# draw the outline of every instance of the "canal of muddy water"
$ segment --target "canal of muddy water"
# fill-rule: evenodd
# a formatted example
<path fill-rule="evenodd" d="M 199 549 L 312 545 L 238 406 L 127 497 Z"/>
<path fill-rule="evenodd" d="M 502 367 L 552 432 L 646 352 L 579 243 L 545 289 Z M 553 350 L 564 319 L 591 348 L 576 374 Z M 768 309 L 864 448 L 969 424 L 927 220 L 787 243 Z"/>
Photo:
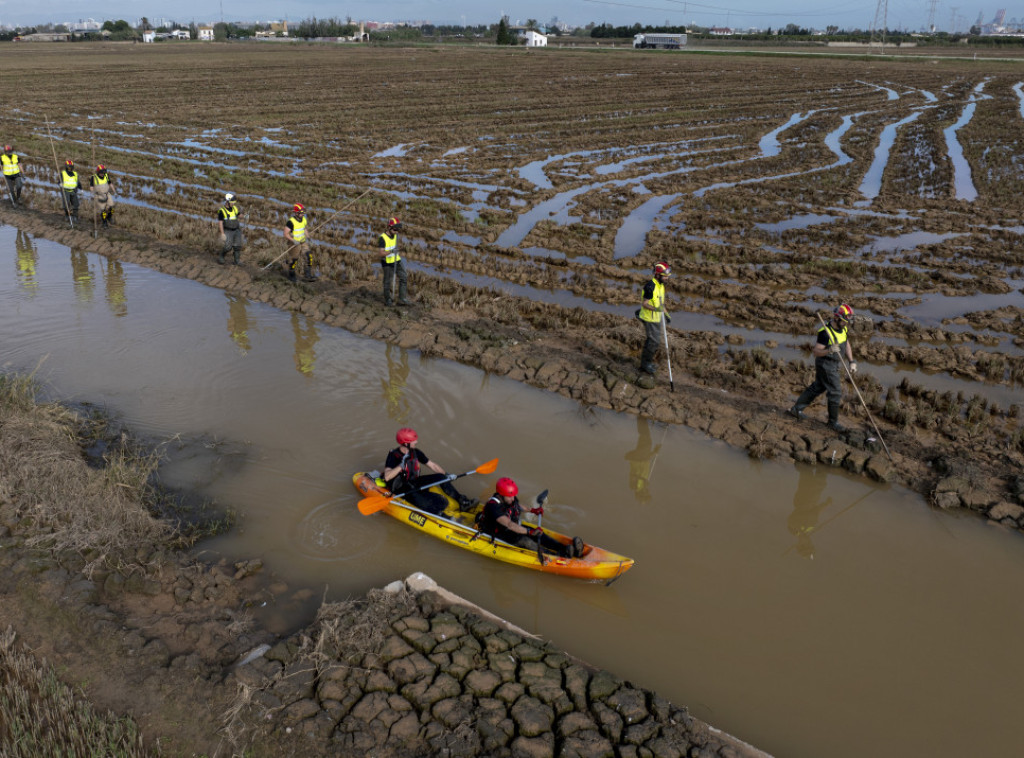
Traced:
<path fill-rule="evenodd" d="M 263 608 L 261 621 L 282 634 L 308 622 L 320 598 L 344 599 L 417 571 L 590 662 L 687 706 L 697 716 L 779 756 L 1008 755 L 1018 751 L 1017 706 L 1024 696 L 1024 668 L 1015 652 L 1024 618 L 1024 542 L 1018 534 L 930 509 L 919 496 L 826 469 L 760 462 L 689 431 L 582 407 L 551 394 L 447 361 L 431 360 L 213 289 L 0 227 L 0 353 L 5 371 L 36 371 L 52 398 L 99 404 L 145 437 L 166 442 L 165 481 L 237 511 L 238 527 L 198 549 L 203 558 L 262 558 L 268 570 L 311 592 L 308 604 Z M 499 456 L 497 473 L 459 480 L 464 493 L 486 498 L 499 474 L 514 477 L 525 495 L 551 490 L 544 523 L 636 558 L 636 567 L 610 587 L 537 574 L 464 553 L 385 517 L 359 515 L 351 473 L 380 466 L 400 425 L 418 429 L 423 450 L 451 471 L 466 471 Z"/>

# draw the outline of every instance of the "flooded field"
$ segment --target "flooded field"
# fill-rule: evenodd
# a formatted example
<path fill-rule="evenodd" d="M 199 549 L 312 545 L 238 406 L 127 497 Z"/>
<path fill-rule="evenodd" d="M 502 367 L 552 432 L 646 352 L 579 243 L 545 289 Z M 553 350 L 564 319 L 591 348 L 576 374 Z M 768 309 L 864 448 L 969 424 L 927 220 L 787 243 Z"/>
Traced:
<path fill-rule="evenodd" d="M 604 624 L 610 596 L 622 635 L 645 629 L 637 646 L 661 652 L 621 663 L 707 720 L 779 754 L 836 755 L 877 750 L 879 742 L 935 754 L 971 751 L 973 734 L 997 734 L 1013 687 L 972 679 L 979 719 L 975 729 L 957 729 L 953 698 L 943 703 L 945 730 L 904 720 L 905 703 L 956 690 L 973 665 L 944 680 L 933 656 L 961 656 L 970 632 L 950 628 L 949 609 L 978 590 L 974 559 L 1005 555 L 985 573 L 1010 584 L 984 590 L 992 606 L 954 614 L 960 622 L 1002 627 L 1020 537 L 929 509 L 971 510 L 1014 530 L 1024 524 L 1024 431 L 1019 410 L 1024 368 L 1021 141 L 1024 136 L 1024 75 L 1005 61 L 713 56 L 620 50 L 526 50 L 233 45 L 37 46 L 0 48 L 13 103 L 0 117 L 0 131 L 24 158 L 28 209 L 0 209 L 0 220 L 19 227 L 13 271 L 23 300 L 43 281 L 32 274 L 41 237 L 67 242 L 76 295 L 85 303 L 104 297 L 111 312 L 126 310 L 118 268 L 133 263 L 222 288 L 224 302 L 198 312 L 210 325 L 189 327 L 220 345 L 203 382 L 227 404 L 235 381 L 265 400 L 238 411 L 217 434 L 248 441 L 257 414 L 280 421 L 296 413 L 335 436 L 377 436 L 354 444 L 363 457 L 378 454 L 386 425 L 465 426 L 454 451 L 464 461 L 506 431 L 486 427 L 494 416 L 513 424 L 514 449 L 529 450 L 556 427 L 568 434 L 534 484 L 539 488 L 561 476 L 554 464 L 567 449 L 577 472 L 652 449 L 665 434 L 657 471 L 670 474 L 647 501 L 657 511 L 617 522 L 620 495 L 580 521 L 602 538 L 629 537 L 616 548 L 682 580 L 586 596 L 578 613 Z M 248 503 L 275 492 L 234 545 L 282 559 L 281 534 L 299 544 L 296 575 L 324 582 L 318 563 L 366 559 L 382 533 L 368 523 L 337 525 L 333 504 L 348 477 L 323 445 L 308 454 L 315 473 L 295 474 L 306 437 L 295 432 L 245 477 L 232 497 Z M 852 334 L 863 401 L 847 386 L 841 416 L 854 430 L 841 438 L 825 430 L 821 404 L 802 425 L 782 414 L 812 377 L 809 349 L 818 318 L 842 300 L 858 313 Z M 672 263 L 670 353 L 674 379 L 646 392 L 635 387 L 642 329 L 632 316 L 652 265 L 663 258 Z M 465 593 L 545 634 L 578 637 L 555 585 L 488 567 L 496 588 Z M 54 157 L 109 167 L 118 196 L 117 227 L 95 230 L 88 200 L 76 230 L 59 215 Z M 797 599 L 704 580 L 777 577 L 827 562 L 800 539 L 804 518 L 859 539 L 830 583 L 813 574 Z M 375 241 L 390 216 L 402 219 L 401 249 L 409 264 L 413 307 L 397 311 L 382 304 Z M 282 228 L 295 201 L 309 208 L 320 282 L 292 286 L 272 262 L 287 250 Z M 247 245 L 239 268 L 217 266 L 216 210 L 225 191 L 239 194 Z M 274 345 L 286 358 L 258 373 L 222 374 L 237 356 L 256 353 L 268 304 L 288 314 L 271 320 L 294 341 Z M 652 528 L 664 535 L 719 535 L 689 569 L 646 554 Z M 410 556 L 400 570 L 432 564 L 441 583 L 457 585 L 466 571 L 438 545 L 422 545 L 382 528 Z M 150 381 L 171 399 L 168 419 L 188 410 L 187 376 L 134 368 L 125 398 Z M 911 542 L 928 552 L 943 577 L 890 597 L 891 577 L 913 573 L 898 552 Z M 771 549 L 797 563 L 739 568 L 732 562 L 790 517 L 794 524 Z M 777 659 L 751 659 L 749 639 L 769 609 L 791 617 L 766 633 L 788 652 Z M 414 403 L 362 382 L 363 360 L 385 384 L 399 375 L 440 401 Z M 130 352 L 156 351 L 157 337 L 183 328 L 172 304 L 164 304 Z M 893 649 L 887 620 L 925 595 L 936 603 Z M 181 460 L 167 474 L 223 497 L 224 478 Z M 871 723 L 899 726 L 883 733 L 835 722 L 867 699 L 877 707 Z M 392 577 L 371 562 L 330 585 L 351 591 Z M 729 525 L 703 526 L 706 513 L 680 495 L 679 484 L 730 513 Z M 692 437 L 726 441 L 726 464 L 674 445 Z M 806 470 L 813 463 L 842 494 L 804 499 Z M 903 485 L 895 502 L 853 509 L 863 489 Z M 352 396 L 391 403 L 380 416 L 342 418 Z M 605 636 L 580 638 L 575 652 L 612 667 Z M 101 368 L 66 368 L 69 390 L 89 395 Z M 662 665 L 680 630 L 688 634 L 685 668 Z M 495 405 L 473 401 L 475 388 L 495 382 L 509 395 Z M 637 610 L 678 595 L 684 607 L 657 619 Z M 894 551 L 889 569 L 862 565 L 879 543 Z M 724 637 L 729 670 L 716 668 L 703 650 Z M 780 693 L 800 687 L 815 695 L 773 711 Z M 311 387 L 329 399 L 330 414 L 301 406 Z M 287 498 L 292 528 L 262 518 Z M 893 688 L 890 674 L 917 657 L 922 667 Z M 850 598 L 885 597 L 885 603 L 850 613 Z M 783 725 L 794 712 L 814 713 L 798 734 Z M 835 670 L 866 637 L 868 656 Z M 603 502 L 608 491 L 595 481 L 583 498 Z M 249 452 L 213 456 L 248 468 Z M 769 516 L 756 508 L 767 488 L 775 493 Z M 736 529 L 751 530 L 744 550 L 731 543 Z M 141 428 L 164 431 L 163 423 L 139 413 Z M 918 646 L 926 628 L 951 634 Z M 506 378 L 552 392 L 505 388 Z M 350 557 L 341 539 L 362 534 Z M 1000 665 L 986 659 L 975 670 L 994 673 Z M 598 442 L 619 439 L 614 455 Z M 524 453 L 516 470 L 535 467 Z M 879 430 L 892 455 L 877 448 Z"/>
<path fill-rule="evenodd" d="M 321 600 L 342 600 L 416 571 L 581 657 L 689 708 L 693 714 L 778 756 L 815 756 L 1008 754 L 1018 740 L 1012 710 L 1022 697 L 1020 668 L 1005 656 L 1022 621 L 1015 599 L 1024 588 L 1019 535 L 932 509 L 905 488 L 864 482 L 829 467 L 760 462 L 698 434 L 622 414 L 583 411 L 570 400 L 448 361 L 433 359 L 191 282 L 0 227 L 0 270 L 19 274 L 0 278 L 3 369 L 35 371 L 51 395 L 101 408 L 162 447 L 162 480 L 238 513 L 235 529 L 198 547 L 200 558 L 233 562 L 259 557 L 268 572 L 293 588 L 253 617 L 281 635 L 307 623 Z M 522 570 L 457 550 L 386 517 L 360 515 L 350 473 L 380 464 L 398 425 L 415 423 L 428 453 L 451 470 L 465 471 L 494 456 L 501 459 L 495 474 L 460 480 L 462 491 L 486 497 L 498 476 L 510 473 L 530 496 L 547 487 L 552 492 L 545 522 L 636 558 L 637 566 L 610 587 Z"/>

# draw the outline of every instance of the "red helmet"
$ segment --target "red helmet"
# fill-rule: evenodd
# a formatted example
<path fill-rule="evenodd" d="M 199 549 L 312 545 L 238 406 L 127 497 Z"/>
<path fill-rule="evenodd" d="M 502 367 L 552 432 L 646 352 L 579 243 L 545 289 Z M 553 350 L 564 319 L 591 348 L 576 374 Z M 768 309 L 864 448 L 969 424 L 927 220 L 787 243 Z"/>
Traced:
<path fill-rule="evenodd" d="M 671 276 L 671 268 L 668 262 L 662 261 L 658 261 L 654 266 L 653 270 L 655 275 Z"/>
<path fill-rule="evenodd" d="M 836 308 L 833 315 L 839 320 L 844 323 L 848 323 L 854 319 L 854 311 L 850 306 L 844 303 Z"/>
<path fill-rule="evenodd" d="M 395 217 L 391 217 L 388 222 L 388 227 L 390 228 L 397 227 L 401 226 L 401 222 Z"/>
<path fill-rule="evenodd" d="M 11 145 L 4 145 L 4 151 L 7 152 L 12 152 L 13 149 Z"/>
<path fill-rule="evenodd" d="M 66 161 L 66 166 L 68 167 L 72 167 L 75 165 L 74 164 L 73 160 L 69 159 L 67 160 Z"/>
<path fill-rule="evenodd" d="M 401 428 L 396 435 L 396 441 L 401 445 L 406 445 L 418 441 L 418 434 L 413 428 Z"/>
<path fill-rule="evenodd" d="M 506 497 L 515 497 L 518 493 L 518 487 L 512 479 L 507 477 L 502 477 L 497 480 L 496 485 L 496 490 L 499 495 Z"/>
<path fill-rule="evenodd" d="M 106 170 L 105 165 L 101 164 L 97 166 L 97 172 L 105 172 Z"/>
<path fill-rule="evenodd" d="M 296 203 L 293 207 L 293 212 L 301 214 L 305 211 L 304 205 L 300 203 Z"/>

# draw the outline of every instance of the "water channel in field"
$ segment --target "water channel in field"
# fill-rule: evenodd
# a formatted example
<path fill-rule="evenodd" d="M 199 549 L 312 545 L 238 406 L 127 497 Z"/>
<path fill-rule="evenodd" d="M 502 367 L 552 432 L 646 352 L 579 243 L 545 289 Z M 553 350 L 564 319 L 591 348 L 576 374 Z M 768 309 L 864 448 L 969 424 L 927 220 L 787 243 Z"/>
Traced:
<path fill-rule="evenodd" d="M 918 495 L 821 468 L 755 460 L 685 429 L 664 427 L 636 417 L 588 410 L 564 398 L 448 361 L 429 359 L 216 290 L 0 227 L 0 363 L 5 371 L 36 371 L 49 397 L 99 404 L 145 437 L 168 442 L 164 479 L 238 511 L 236 530 L 197 549 L 206 558 L 259 558 L 294 589 L 310 588 L 310 605 L 265 607 L 261 621 L 283 634 L 309 621 L 318 600 L 352 597 L 416 571 L 582 658 L 689 707 L 693 714 L 775 755 L 791 757 L 1015 755 L 1019 750 L 1018 705 L 1024 697 L 1024 666 L 1016 652 L 1024 619 L 1024 537 L 970 518 L 934 511 Z M 498 475 L 513 476 L 527 496 L 550 489 L 545 523 L 636 559 L 636 566 L 610 587 L 535 573 L 465 553 L 381 515 L 361 517 L 350 477 L 355 470 L 380 467 L 398 426 L 417 427 L 424 451 L 452 471 L 466 471 L 499 456 L 496 474 L 459 480 L 464 493 L 486 497 Z"/>

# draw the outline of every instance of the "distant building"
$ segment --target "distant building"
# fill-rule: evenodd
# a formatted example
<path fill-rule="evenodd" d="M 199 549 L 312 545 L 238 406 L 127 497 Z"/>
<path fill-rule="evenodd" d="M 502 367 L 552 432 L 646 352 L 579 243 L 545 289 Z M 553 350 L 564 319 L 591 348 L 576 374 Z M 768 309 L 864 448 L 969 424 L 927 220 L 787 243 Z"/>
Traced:
<path fill-rule="evenodd" d="M 714 27 L 709 30 L 709 35 L 720 36 L 729 36 L 734 34 L 734 29 L 727 27 Z"/>
<path fill-rule="evenodd" d="M 156 35 L 155 31 L 151 30 L 144 30 L 142 33 L 142 39 L 143 43 L 152 43 L 156 40 Z"/>
<path fill-rule="evenodd" d="M 16 41 L 33 42 L 66 42 L 70 40 L 70 33 L 36 33 L 19 36 Z"/>
<path fill-rule="evenodd" d="M 527 47 L 542 47 L 547 46 L 548 39 L 546 35 L 537 32 L 532 30 L 519 31 L 519 37 L 524 40 Z"/>
<path fill-rule="evenodd" d="M 198 39 L 201 41 L 214 41 L 214 31 L 213 27 L 209 26 L 200 26 L 198 29 Z"/>
<path fill-rule="evenodd" d="M 184 29 L 176 29 L 169 34 L 170 39 L 183 40 L 190 40 L 191 36 L 189 31 Z"/>

